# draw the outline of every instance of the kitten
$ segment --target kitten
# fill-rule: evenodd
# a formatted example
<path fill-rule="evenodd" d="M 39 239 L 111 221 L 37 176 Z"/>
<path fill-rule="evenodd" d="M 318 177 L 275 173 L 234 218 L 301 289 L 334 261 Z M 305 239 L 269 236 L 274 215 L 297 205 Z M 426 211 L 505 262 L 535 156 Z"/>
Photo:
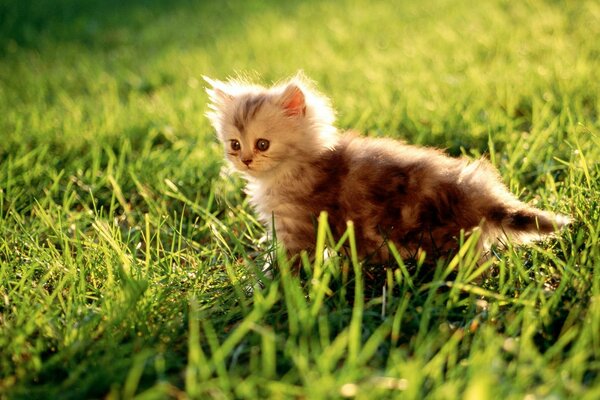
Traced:
<path fill-rule="evenodd" d="M 315 221 L 322 210 L 328 212 L 330 228 L 338 237 L 344 233 L 349 219 L 354 222 L 359 256 L 385 262 L 389 256 L 387 241 L 394 242 L 402 257 L 412 257 L 420 251 L 438 257 L 456 248 L 461 229 L 468 234 L 481 225 L 479 244 L 481 251 L 507 237 L 518 243 L 539 239 L 558 230 L 570 222 L 567 217 L 539 210 L 521 202 L 507 190 L 493 166 L 484 159 L 470 161 L 465 158 L 451 158 L 438 150 L 407 145 L 395 140 L 361 137 L 351 134 L 339 134 L 334 125 L 334 113 L 327 98 L 321 95 L 303 78 L 297 76 L 282 84 L 269 88 L 234 80 L 223 82 L 205 78 L 212 87 L 207 90 L 211 104 L 207 115 L 225 148 L 226 158 L 247 179 L 247 192 L 260 220 L 270 228 L 273 220 L 276 235 L 291 255 L 314 248 L 316 237 Z"/>

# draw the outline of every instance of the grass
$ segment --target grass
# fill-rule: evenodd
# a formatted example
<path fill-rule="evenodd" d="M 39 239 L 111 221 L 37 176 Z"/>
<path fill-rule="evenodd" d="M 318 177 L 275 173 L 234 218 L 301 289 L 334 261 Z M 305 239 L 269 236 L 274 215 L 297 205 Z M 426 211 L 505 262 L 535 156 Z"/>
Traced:
<path fill-rule="evenodd" d="M 291 2 L 95 1 L 62 0 L 51 2 L 5 0 L 0 7 L 0 398 L 339 398 L 547 398 L 600 398 L 600 121 L 600 7 L 596 1 L 437 1 L 371 2 L 361 0 Z M 222 78 L 240 72 L 268 83 L 294 73 L 301 68 L 334 100 L 341 128 L 354 128 L 369 135 L 398 137 L 413 143 L 443 147 L 453 154 L 488 155 L 514 193 L 540 207 L 572 215 L 576 222 L 558 238 L 530 247 L 501 250 L 482 268 L 475 263 L 468 241 L 454 259 L 432 265 L 398 259 L 392 266 L 363 268 L 354 256 L 305 261 L 303 279 L 293 276 L 282 258 L 274 280 L 262 279 L 265 288 L 255 291 L 262 266 L 274 255 L 242 192 L 241 179 L 221 174 L 222 152 L 204 115 L 206 102 L 201 75 Z M 317 245 L 331 245 L 323 223 Z"/>

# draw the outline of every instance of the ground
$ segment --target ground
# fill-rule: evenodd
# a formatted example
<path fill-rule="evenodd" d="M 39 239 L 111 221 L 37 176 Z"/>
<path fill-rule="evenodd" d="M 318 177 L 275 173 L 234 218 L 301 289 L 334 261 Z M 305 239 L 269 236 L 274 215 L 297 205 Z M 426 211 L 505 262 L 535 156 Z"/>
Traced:
<path fill-rule="evenodd" d="M 58 1 L 5 0 L 0 8 L 0 398 L 392 398 L 546 399 L 600 397 L 600 120 L 600 4 L 595 1 L 373 1 L 360 0 L 288 2 L 268 1 Z M 483 265 L 477 264 L 468 240 L 454 258 L 436 263 L 399 259 L 387 266 L 362 266 L 353 256 L 307 261 L 301 277 L 289 275 L 289 266 L 281 258 L 273 281 L 259 275 L 266 261 L 277 259 L 243 194 L 241 179 L 224 173 L 221 150 L 205 116 L 207 100 L 202 75 L 223 79 L 240 74 L 268 84 L 291 75 L 302 69 L 335 104 L 340 128 L 444 148 L 452 155 L 488 156 L 514 194 L 538 207 L 570 215 L 575 223 L 558 237 L 529 247 L 500 249 Z M 326 225 L 320 226 L 319 249 L 329 244 Z"/>

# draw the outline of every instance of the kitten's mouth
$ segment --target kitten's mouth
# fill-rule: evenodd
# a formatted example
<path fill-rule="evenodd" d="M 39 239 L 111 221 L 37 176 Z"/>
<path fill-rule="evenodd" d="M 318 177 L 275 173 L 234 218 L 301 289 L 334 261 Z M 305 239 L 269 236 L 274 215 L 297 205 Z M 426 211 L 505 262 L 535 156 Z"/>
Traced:
<path fill-rule="evenodd" d="M 254 166 L 250 165 L 243 165 L 242 170 L 244 172 L 250 173 L 254 173 L 258 171 L 257 170 Z"/>
<path fill-rule="evenodd" d="M 265 172 L 256 166 L 243 166 L 246 167 L 242 169 L 241 172 L 246 174 L 250 176 L 256 177 L 263 174 Z"/>

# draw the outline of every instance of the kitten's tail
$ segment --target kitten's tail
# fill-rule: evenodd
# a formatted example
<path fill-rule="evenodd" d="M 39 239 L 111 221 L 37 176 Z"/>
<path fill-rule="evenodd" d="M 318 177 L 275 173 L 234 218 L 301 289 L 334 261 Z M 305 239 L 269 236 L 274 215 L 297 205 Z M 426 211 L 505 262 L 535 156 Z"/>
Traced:
<path fill-rule="evenodd" d="M 521 204 L 517 207 L 513 208 L 505 206 L 495 207 L 489 210 L 486 218 L 496 230 L 496 237 L 506 236 L 521 243 L 544 239 L 542 238 L 555 234 L 568 225 L 571 221 L 570 217 L 541 210 Z"/>

